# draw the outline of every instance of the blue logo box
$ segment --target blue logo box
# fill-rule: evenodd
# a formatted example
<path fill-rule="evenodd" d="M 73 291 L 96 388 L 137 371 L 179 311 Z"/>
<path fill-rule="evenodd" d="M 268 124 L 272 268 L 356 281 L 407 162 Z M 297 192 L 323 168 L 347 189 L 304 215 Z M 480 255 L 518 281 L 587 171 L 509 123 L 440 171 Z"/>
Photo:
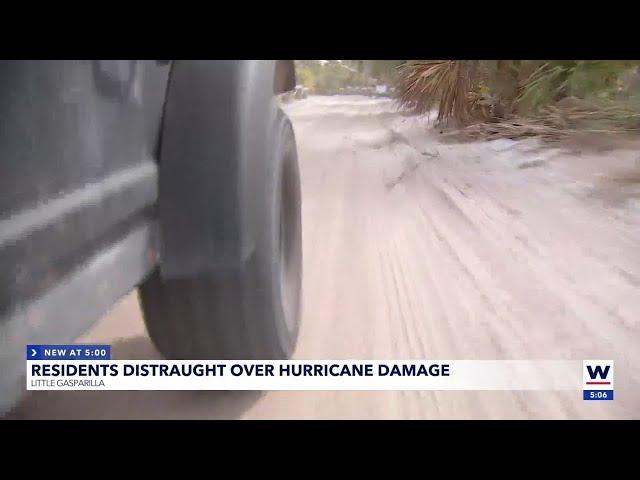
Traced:
<path fill-rule="evenodd" d="M 614 390 L 583 390 L 583 400 L 614 400 Z"/>
<path fill-rule="evenodd" d="M 73 344 L 71 345 L 26 345 L 26 360 L 111 360 L 111 346 L 102 344 Z"/>

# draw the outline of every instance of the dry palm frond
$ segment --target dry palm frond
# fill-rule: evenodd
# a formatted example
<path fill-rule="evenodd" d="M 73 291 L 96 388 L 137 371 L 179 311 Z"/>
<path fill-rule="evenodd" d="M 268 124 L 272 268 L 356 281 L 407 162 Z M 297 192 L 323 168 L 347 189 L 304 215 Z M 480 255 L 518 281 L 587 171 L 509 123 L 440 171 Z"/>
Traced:
<path fill-rule="evenodd" d="M 522 120 L 514 120 L 495 123 L 479 123 L 471 125 L 463 129 L 446 134 L 446 137 L 454 138 L 460 138 L 470 140 L 489 140 L 501 138 L 515 139 L 519 139 L 527 137 L 540 137 L 549 141 L 561 139 L 569 135 L 570 131 L 568 130 L 542 124 L 537 124 Z"/>
<path fill-rule="evenodd" d="M 550 105 L 541 109 L 534 115 L 524 117 L 511 115 L 498 122 L 479 122 L 460 130 L 450 132 L 444 136 L 451 138 L 461 138 L 470 140 L 483 139 L 506 138 L 515 139 L 533 136 L 539 137 L 545 140 L 557 140 L 568 137 L 577 133 L 596 133 L 615 134 L 640 133 L 640 105 L 627 101 L 608 101 L 604 102 L 590 101 L 573 97 L 566 97 L 554 105 Z"/>
<path fill-rule="evenodd" d="M 460 138 L 470 140 L 488 140 L 500 138 L 518 139 L 528 137 L 538 137 L 548 141 L 554 141 L 566 138 L 577 133 L 595 133 L 615 134 L 640 133 L 640 128 L 628 123 L 624 125 L 620 123 L 621 116 L 626 122 L 634 121 L 637 126 L 640 114 L 624 112 L 628 116 L 624 117 L 617 111 L 613 111 L 613 117 L 611 111 L 582 111 L 576 110 L 562 111 L 554 107 L 549 107 L 537 116 L 525 118 L 515 116 L 497 123 L 489 123 L 483 122 L 474 124 L 460 130 L 454 131 L 444 135 L 450 138 Z M 585 121 L 602 121 L 602 128 L 589 128 L 584 126 Z"/>
<path fill-rule="evenodd" d="M 397 100 L 400 106 L 420 114 L 429 112 L 434 106 L 438 106 L 438 122 L 446 121 L 452 118 L 463 122 L 468 116 L 472 105 L 473 99 L 471 95 L 473 71 L 472 65 L 465 61 L 447 61 L 423 60 L 409 62 L 399 67 L 397 94 Z"/>

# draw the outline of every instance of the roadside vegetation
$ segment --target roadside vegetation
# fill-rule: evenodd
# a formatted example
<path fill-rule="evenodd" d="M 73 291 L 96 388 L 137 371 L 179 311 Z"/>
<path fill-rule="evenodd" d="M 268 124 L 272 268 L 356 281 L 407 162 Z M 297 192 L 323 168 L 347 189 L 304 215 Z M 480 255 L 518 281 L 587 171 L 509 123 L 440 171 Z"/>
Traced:
<path fill-rule="evenodd" d="M 398 65 L 395 79 L 396 99 L 401 108 L 420 114 L 436 111 L 436 125 L 457 128 L 455 134 L 470 138 L 517 138 L 529 136 L 540 136 L 550 140 L 560 139 L 576 131 L 588 132 L 621 133 L 640 131 L 640 61 L 531 61 L 526 60 L 496 61 L 460 61 L 410 60 Z"/>
<path fill-rule="evenodd" d="M 378 85 L 392 85 L 395 81 L 397 73 L 396 67 L 405 62 L 401 60 L 296 60 L 296 71 L 298 83 L 308 89 L 310 93 L 323 95 L 345 93 L 356 93 L 363 92 Z"/>

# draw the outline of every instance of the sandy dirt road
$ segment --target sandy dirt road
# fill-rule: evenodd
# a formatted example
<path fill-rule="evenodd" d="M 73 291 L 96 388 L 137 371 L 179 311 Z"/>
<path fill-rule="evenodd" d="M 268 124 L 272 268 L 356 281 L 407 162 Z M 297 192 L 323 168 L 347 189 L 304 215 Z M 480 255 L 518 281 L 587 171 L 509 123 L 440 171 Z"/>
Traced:
<path fill-rule="evenodd" d="M 616 400 L 611 402 L 584 402 L 578 392 L 48 392 L 31 395 L 15 409 L 10 418 L 399 418 L 403 419 L 468 418 L 640 418 L 640 154 L 631 148 L 595 152 L 589 145 L 578 143 L 571 152 L 557 148 L 538 148 L 536 141 L 457 144 L 440 142 L 438 131 L 426 130 L 426 120 L 394 113 L 390 101 L 360 97 L 312 97 L 285 106 L 293 121 L 299 147 L 303 195 L 304 289 L 303 323 L 296 358 L 311 359 L 559 359 L 610 358 L 616 361 Z M 134 293 L 124 299 L 80 340 L 113 344 L 115 359 L 159 358 L 146 335 Z"/>

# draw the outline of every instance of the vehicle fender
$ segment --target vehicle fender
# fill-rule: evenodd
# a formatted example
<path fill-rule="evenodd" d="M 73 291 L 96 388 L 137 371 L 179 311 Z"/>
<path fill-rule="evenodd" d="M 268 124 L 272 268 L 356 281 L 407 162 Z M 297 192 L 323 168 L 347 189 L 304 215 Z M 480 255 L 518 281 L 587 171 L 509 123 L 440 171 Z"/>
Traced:
<path fill-rule="evenodd" d="M 253 253 L 261 219 L 257 217 L 265 200 L 264 179 L 271 160 L 273 116 L 277 108 L 275 93 L 294 87 L 293 61 L 224 61 L 173 61 L 165 108 L 159 159 L 159 186 L 158 215 L 160 227 L 160 271 L 163 278 L 185 278 L 227 269 L 241 268 Z"/>

